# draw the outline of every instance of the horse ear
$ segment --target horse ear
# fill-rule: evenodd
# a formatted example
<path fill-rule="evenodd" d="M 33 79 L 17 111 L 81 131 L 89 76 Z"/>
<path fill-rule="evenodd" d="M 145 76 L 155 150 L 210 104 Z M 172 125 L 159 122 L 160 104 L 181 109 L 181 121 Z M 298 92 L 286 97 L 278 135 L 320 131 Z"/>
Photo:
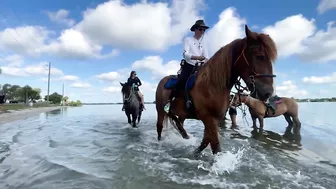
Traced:
<path fill-rule="evenodd" d="M 251 36 L 251 32 L 248 27 L 249 26 L 245 25 L 245 31 L 246 37 L 250 37 Z"/>
<path fill-rule="evenodd" d="M 124 86 L 124 84 L 120 82 L 118 82 L 122 85 L 120 86 Z"/>
<path fill-rule="evenodd" d="M 250 38 L 255 39 L 255 37 L 253 33 L 248 27 L 249 26 L 245 25 L 245 33 L 247 38 L 252 39 Z"/>

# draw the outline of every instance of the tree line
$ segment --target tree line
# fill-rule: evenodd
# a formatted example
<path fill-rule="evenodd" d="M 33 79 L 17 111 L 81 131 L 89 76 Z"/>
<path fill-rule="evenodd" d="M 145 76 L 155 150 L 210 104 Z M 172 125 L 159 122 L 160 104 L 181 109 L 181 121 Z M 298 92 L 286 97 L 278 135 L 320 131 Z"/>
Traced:
<path fill-rule="evenodd" d="M 12 85 L 7 83 L 1 86 L 0 84 L 0 89 L 2 93 L 5 97 L 5 101 L 7 101 L 7 100 L 11 103 L 21 103 L 36 102 L 42 99 L 41 94 L 41 89 L 39 88 L 32 88 L 32 87 L 28 85 L 22 86 L 16 85 Z M 49 100 L 49 101 L 54 104 L 60 104 L 64 97 L 56 92 L 55 92 L 49 95 Z M 47 94 L 44 98 L 45 102 L 46 101 L 48 97 L 48 95 Z"/>

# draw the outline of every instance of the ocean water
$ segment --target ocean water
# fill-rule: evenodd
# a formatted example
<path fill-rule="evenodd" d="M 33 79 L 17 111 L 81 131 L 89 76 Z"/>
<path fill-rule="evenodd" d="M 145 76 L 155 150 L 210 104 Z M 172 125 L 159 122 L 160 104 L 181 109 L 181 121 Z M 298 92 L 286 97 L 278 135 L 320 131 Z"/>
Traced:
<path fill-rule="evenodd" d="M 131 189 L 145 189 L 152 188 L 159 189 L 200 188 L 204 189 L 217 188 L 291 188 L 304 188 L 329 189 L 336 188 L 336 118 L 332 109 L 336 103 L 299 103 L 300 111 L 299 117 L 302 123 L 302 147 L 284 140 L 280 137 L 284 132 L 287 125 L 284 117 L 269 118 L 265 120 L 265 136 L 255 137 L 252 132 L 251 121 L 248 111 L 245 119 L 239 109 L 237 118 L 239 127 L 233 130 L 229 128 L 230 121 L 226 121 L 229 127 L 220 129 L 222 152 L 217 155 L 212 155 L 210 147 L 206 148 L 199 159 L 195 159 L 192 152 L 199 144 L 202 138 L 204 126 L 199 120 L 186 120 L 185 128 L 190 136 L 188 140 L 182 138 L 171 125 L 164 125 L 162 141 L 157 141 L 156 126 L 156 113 L 154 105 L 147 105 L 138 128 L 132 128 L 127 122 L 126 116 L 119 105 L 87 106 L 63 109 L 45 113 L 28 119 L 0 125 L 0 189 L 8 189 L 40 189 L 96 188 Z"/>

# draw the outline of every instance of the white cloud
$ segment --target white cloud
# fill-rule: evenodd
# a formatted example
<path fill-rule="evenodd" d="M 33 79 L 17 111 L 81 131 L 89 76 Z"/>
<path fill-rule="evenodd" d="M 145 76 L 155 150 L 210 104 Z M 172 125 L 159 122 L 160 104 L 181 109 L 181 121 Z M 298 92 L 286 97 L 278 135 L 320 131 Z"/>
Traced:
<path fill-rule="evenodd" d="M 230 7 L 221 12 L 219 16 L 219 20 L 218 21 L 214 26 L 210 27 L 205 38 L 208 42 L 209 54 L 211 56 L 218 50 L 223 46 L 224 46 L 237 38 L 241 38 L 245 36 L 244 25 L 245 23 L 246 25 L 246 19 L 239 16 L 235 8 L 234 7 Z"/>
<path fill-rule="evenodd" d="M 0 62 L 6 62 L 5 66 L 1 67 L 3 75 L 12 76 L 22 77 L 27 76 L 44 76 L 48 75 L 48 63 L 46 62 L 42 62 L 35 64 L 24 66 L 23 67 L 24 63 L 23 57 L 22 57 L 18 55 L 11 55 L 6 57 Z M 53 67 L 51 67 L 50 71 L 50 75 L 53 76 L 59 76 L 64 75 L 63 71 L 57 68 Z"/>
<path fill-rule="evenodd" d="M 163 59 L 159 56 L 147 56 L 142 59 L 134 62 L 132 65 L 132 69 L 136 69 L 140 70 L 149 71 L 151 72 L 155 79 L 160 79 L 165 76 L 172 74 L 177 74 L 177 72 L 180 68 L 180 62 L 175 60 L 172 60 L 165 64 L 163 63 Z"/>
<path fill-rule="evenodd" d="M 153 3 L 154 2 L 148 3 L 145 1 L 139 2 L 129 5 L 119 0 L 112 0 L 99 5 L 94 9 L 89 9 L 84 12 L 83 20 L 74 27 L 87 36 L 92 40 L 100 44 L 108 44 L 119 48 L 136 49 L 160 51 L 167 49 L 167 47 L 180 43 L 183 36 L 188 32 L 191 25 L 199 18 L 198 13 L 202 4 L 202 0 L 173 0 L 171 7 L 168 7 L 168 3 L 159 2 Z"/>
<path fill-rule="evenodd" d="M 67 24 L 65 25 L 71 26 L 75 24 L 75 21 L 72 19 L 68 18 L 69 14 L 69 11 L 64 9 L 61 9 L 56 12 L 53 12 L 47 11 L 47 14 L 50 20 L 54 22 L 58 23 Z"/>
<path fill-rule="evenodd" d="M 112 93 L 121 92 L 121 86 L 119 87 L 114 86 L 110 86 L 110 87 L 103 88 L 102 92 L 103 91 L 104 92 L 108 92 Z"/>
<path fill-rule="evenodd" d="M 78 88 L 90 88 L 91 86 L 89 83 L 85 82 L 74 82 L 76 83 L 72 83 L 71 86 L 71 87 Z"/>
<path fill-rule="evenodd" d="M 336 0 L 320 0 L 320 2 L 317 8 L 317 9 L 320 15 L 321 14 L 322 14 L 329 10 L 336 9 Z"/>
<path fill-rule="evenodd" d="M 2 75 L 8 76 L 21 77 L 28 76 L 30 75 L 26 73 L 26 71 L 25 73 L 23 69 L 16 67 L 7 66 L 3 66 L 1 67 L 2 73 Z"/>
<path fill-rule="evenodd" d="M 108 54 L 102 55 L 100 53 L 103 47 L 100 45 L 94 43 L 90 40 L 82 33 L 72 28 L 71 29 L 67 29 L 63 31 L 58 39 L 53 41 L 48 45 L 44 47 L 44 52 L 51 53 L 52 53 L 60 57 L 66 58 L 83 59 L 87 59 L 95 57 L 96 58 L 103 58 L 115 56 L 119 54 L 119 50 L 115 50 Z"/>
<path fill-rule="evenodd" d="M 66 81 L 76 81 L 80 79 L 76 76 L 72 75 L 66 75 L 64 76 L 63 76 L 59 79 Z"/>
<path fill-rule="evenodd" d="M 41 52 L 44 47 L 44 44 L 47 39 L 52 32 L 43 27 L 39 26 L 24 26 L 20 27 L 12 28 L 7 28 L 2 31 L 0 31 L 0 49 L 2 50 L 11 51 L 20 54 L 24 55 L 37 56 Z"/>
<path fill-rule="evenodd" d="M 120 54 L 120 49 L 114 49 L 109 53 L 105 54 L 101 54 L 102 49 L 103 49 L 102 45 L 95 43 L 87 38 L 84 34 L 73 28 L 67 29 L 62 31 L 60 36 L 56 39 L 51 39 L 49 35 L 55 32 L 50 31 L 43 27 L 39 26 L 23 26 L 25 27 L 8 28 L 0 32 L 0 50 L 3 50 L 17 53 L 21 55 L 38 56 L 42 53 L 53 55 L 64 58 L 84 60 L 85 59 L 94 58 L 99 59 L 112 57 L 116 56 Z"/>
<path fill-rule="evenodd" d="M 325 31 L 322 30 L 316 31 L 317 27 L 316 27 L 314 18 L 309 20 L 301 14 L 290 16 L 282 20 L 275 23 L 274 25 L 265 27 L 262 32 L 268 33 L 275 41 L 279 51 L 279 55 L 283 57 L 287 57 L 291 55 L 298 55 L 300 59 L 306 62 L 321 63 L 325 63 L 336 60 L 336 56 L 334 52 L 336 51 L 336 28 L 333 22 L 329 22 L 327 25 L 327 30 Z"/>
<path fill-rule="evenodd" d="M 24 71 L 30 75 L 40 76 L 44 75 L 48 75 L 48 63 L 46 62 L 41 62 L 41 63 L 33 65 L 29 65 L 23 68 Z M 63 71 L 60 70 L 54 67 L 51 67 L 50 71 L 50 75 L 62 75 L 64 74 Z"/>
<path fill-rule="evenodd" d="M 98 78 L 98 79 L 106 81 L 118 81 L 116 80 L 120 79 L 120 74 L 118 72 L 114 71 L 113 72 L 103 73 L 95 76 Z"/>
<path fill-rule="evenodd" d="M 297 85 L 294 84 L 293 81 L 289 80 L 285 81 L 281 84 L 282 85 L 276 86 L 276 95 L 283 97 L 287 97 L 302 98 L 308 96 L 308 92 L 307 91 L 302 89 L 298 89 Z"/>
<path fill-rule="evenodd" d="M 155 97 L 155 93 L 157 85 L 156 83 L 151 83 L 146 81 L 142 81 L 142 85 L 139 88 L 142 93 L 143 93 L 145 101 L 150 102 L 154 101 Z M 121 86 L 119 82 L 115 82 L 114 84 L 108 87 L 103 88 L 102 91 L 110 94 L 106 95 L 107 97 L 108 95 L 110 99 L 113 99 L 112 102 L 120 102 L 122 101 L 121 90 Z"/>
<path fill-rule="evenodd" d="M 335 83 L 336 85 L 336 72 L 334 72 L 330 75 L 326 76 L 320 76 L 322 77 L 316 76 L 305 77 L 301 80 L 305 83 L 312 84 L 326 84 Z"/>
<path fill-rule="evenodd" d="M 309 20 L 301 14 L 297 15 L 290 16 L 282 20 L 275 23 L 274 25 L 265 27 L 262 31 L 268 34 L 272 37 L 276 44 L 279 51 L 279 55 L 286 57 L 296 53 L 300 53 L 304 51 L 303 41 L 307 39 L 309 36 L 313 35 L 316 28 L 314 23 L 316 23 L 314 19 Z"/>
<path fill-rule="evenodd" d="M 305 45 L 304 51 L 301 53 L 299 55 L 301 59 L 308 62 L 319 63 L 326 63 L 330 61 L 335 61 L 336 59 L 336 27 L 334 27 L 334 22 L 329 22 L 327 25 L 327 30 L 325 31 L 321 30 L 317 31 L 314 35 L 305 41 L 304 45 Z"/>
<path fill-rule="evenodd" d="M 14 55 L 10 55 L 6 57 L 5 57 L 2 59 L 0 59 L 0 63 L 5 63 L 8 65 L 6 66 L 13 67 L 19 67 L 23 65 L 24 61 L 23 57 L 15 54 Z"/>
<path fill-rule="evenodd" d="M 70 75 L 66 75 L 56 78 L 50 78 L 51 81 L 79 81 L 79 77 L 78 76 Z M 45 77 L 40 80 L 44 81 L 48 81 L 48 79 L 49 78 Z"/>

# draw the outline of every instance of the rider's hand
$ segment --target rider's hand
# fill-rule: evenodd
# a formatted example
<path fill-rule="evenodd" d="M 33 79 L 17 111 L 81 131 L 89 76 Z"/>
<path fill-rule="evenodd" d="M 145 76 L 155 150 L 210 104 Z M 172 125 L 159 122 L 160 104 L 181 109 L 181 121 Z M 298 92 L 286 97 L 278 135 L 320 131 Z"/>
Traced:
<path fill-rule="evenodd" d="M 206 58 L 203 56 L 199 56 L 199 60 L 202 61 Z"/>

